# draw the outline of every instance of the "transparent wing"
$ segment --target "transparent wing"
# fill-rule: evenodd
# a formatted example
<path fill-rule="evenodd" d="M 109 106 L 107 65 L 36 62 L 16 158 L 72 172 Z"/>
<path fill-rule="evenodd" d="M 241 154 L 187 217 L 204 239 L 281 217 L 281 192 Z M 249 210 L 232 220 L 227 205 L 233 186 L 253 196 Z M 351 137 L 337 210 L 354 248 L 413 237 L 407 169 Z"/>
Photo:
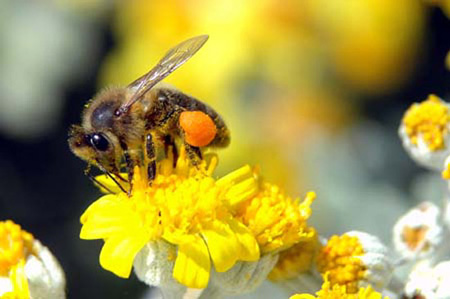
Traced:
<path fill-rule="evenodd" d="M 135 94 L 119 108 L 119 112 L 121 113 L 125 112 L 147 92 L 159 82 L 165 78 L 188 60 L 204 45 L 208 38 L 208 35 L 201 35 L 187 40 L 170 49 L 163 58 L 159 61 L 157 65 L 146 74 L 131 83 L 129 87 L 136 89 Z"/>

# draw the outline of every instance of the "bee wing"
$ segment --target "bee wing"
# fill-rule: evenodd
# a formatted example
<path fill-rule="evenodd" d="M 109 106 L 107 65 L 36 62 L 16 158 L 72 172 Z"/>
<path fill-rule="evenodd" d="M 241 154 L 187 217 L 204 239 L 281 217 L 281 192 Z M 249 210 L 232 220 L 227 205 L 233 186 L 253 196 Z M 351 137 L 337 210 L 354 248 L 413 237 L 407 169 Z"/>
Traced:
<path fill-rule="evenodd" d="M 207 35 L 201 35 L 187 40 L 170 49 L 163 58 L 159 61 L 157 65 L 146 74 L 131 83 L 128 87 L 136 89 L 135 94 L 119 108 L 120 113 L 125 112 L 147 92 L 159 82 L 165 78 L 192 57 L 206 42 L 209 36 Z"/>

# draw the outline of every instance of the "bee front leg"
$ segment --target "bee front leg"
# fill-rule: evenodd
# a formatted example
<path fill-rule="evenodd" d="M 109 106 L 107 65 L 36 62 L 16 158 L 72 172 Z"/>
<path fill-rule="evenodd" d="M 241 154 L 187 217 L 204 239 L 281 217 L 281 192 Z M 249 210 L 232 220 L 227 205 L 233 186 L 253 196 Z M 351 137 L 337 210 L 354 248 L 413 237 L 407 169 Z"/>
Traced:
<path fill-rule="evenodd" d="M 152 134 L 147 134 L 146 139 L 146 148 L 147 164 L 147 169 L 148 179 L 150 183 L 153 181 L 156 175 L 156 161 L 155 148 Z"/>
<path fill-rule="evenodd" d="M 128 192 L 128 196 L 131 196 L 134 167 L 136 165 L 135 160 L 131 157 L 127 144 L 121 140 L 120 145 L 124 153 L 124 157 L 128 174 L 128 182 L 130 187 Z"/>
<path fill-rule="evenodd" d="M 128 181 L 130 188 L 128 192 L 128 196 L 131 196 L 132 186 L 133 176 L 134 172 L 134 168 L 135 164 L 128 151 L 124 151 L 125 162 L 126 164 L 128 175 Z"/>

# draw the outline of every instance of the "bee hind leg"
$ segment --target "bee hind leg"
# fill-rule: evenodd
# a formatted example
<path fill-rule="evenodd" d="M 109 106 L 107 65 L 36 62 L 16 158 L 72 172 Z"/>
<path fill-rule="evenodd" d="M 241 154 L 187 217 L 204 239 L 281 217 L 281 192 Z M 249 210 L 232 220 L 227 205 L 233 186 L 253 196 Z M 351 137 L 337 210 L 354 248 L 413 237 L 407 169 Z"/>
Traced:
<path fill-rule="evenodd" d="M 190 161 L 193 166 L 197 166 L 199 165 L 201 160 L 202 160 L 202 153 L 199 147 L 193 146 L 189 144 L 186 142 L 184 142 L 184 147 L 185 145 L 186 152 Z"/>

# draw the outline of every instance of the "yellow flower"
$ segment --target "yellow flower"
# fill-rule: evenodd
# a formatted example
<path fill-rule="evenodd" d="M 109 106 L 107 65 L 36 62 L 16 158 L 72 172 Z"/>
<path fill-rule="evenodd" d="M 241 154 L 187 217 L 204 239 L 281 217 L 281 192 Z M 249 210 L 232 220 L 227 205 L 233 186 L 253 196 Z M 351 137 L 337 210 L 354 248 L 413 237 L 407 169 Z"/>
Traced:
<path fill-rule="evenodd" d="M 316 292 L 317 296 L 315 296 L 308 294 L 297 294 L 289 298 L 292 299 L 313 299 L 317 298 L 324 299 L 377 299 L 382 299 L 382 295 L 378 292 L 374 291 L 370 285 L 365 288 L 358 288 L 357 293 L 351 294 L 347 293 L 346 286 L 336 285 L 332 285 L 328 279 L 328 275 L 324 275 L 324 282 L 320 291 Z M 385 299 L 389 299 L 386 296 Z"/>
<path fill-rule="evenodd" d="M 146 177 L 140 174 L 140 169 L 136 167 L 131 198 L 124 193 L 105 195 L 90 206 L 81 217 L 82 229 L 80 235 L 81 239 L 104 239 L 105 243 L 100 254 L 100 263 L 102 267 L 124 278 L 129 277 L 135 256 L 148 242 L 162 239 L 179 247 L 173 271 L 173 277 L 182 284 L 191 288 L 205 288 L 209 282 L 211 260 L 217 272 L 226 272 L 238 261 L 257 261 L 260 256 L 258 244 L 248 228 L 234 218 L 231 212 L 231 208 L 255 194 L 258 186 L 250 167 L 246 166 L 239 169 L 218 180 L 213 179 L 211 175 L 217 163 L 217 159 L 214 155 L 208 164 L 205 160 L 198 168 L 190 166 L 184 150 L 182 148 L 175 167 L 173 167 L 173 158 L 169 157 L 158 164 L 157 176 L 149 187 Z M 102 183 L 109 183 L 103 177 Z"/>
<path fill-rule="evenodd" d="M 321 249 L 316 259 L 317 267 L 320 273 L 328 275 L 327 278 L 332 286 L 337 285 L 345 286 L 347 293 L 357 293 L 359 288 L 364 285 L 368 284 L 380 289 L 386 286 L 392 277 L 393 265 L 388 255 L 388 248 L 381 243 L 378 238 L 367 233 L 355 231 L 351 231 L 339 236 L 332 236 L 325 245 Z"/>
<path fill-rule="evenodd" d="M 279 254 L 279 258 L 277 263 L 269 275 L 268 278 L 273 281 L 277 281 L 290 279 L 295 277 L 300 274 L 310 270 L 317 253 L 320 247 L 320 244 L 316 234 L 314 237 L 309 240 L 305 242 L 301 242 L 284 251 Z"/>
<path fill-rule="evenodd" d="M 448 132 L 448 124 L 450 120 L 450 113 L 447 105 L 435 95 L 430 95 L 427 100 L 419 104 L 413 104 L 406 112 L 402 120 L 402 124 L 406 127 L 406 132 L 410 139 L 412 144 L 417 145 L 419 138 L 423 138 L 430 151 L 434 151 L 442 149 L 445 147 L 444 139 Z"/>
<path fill-rule="evenodd" d="M 356 292 L 358 288 L 358 281 L 363 279 L 366 268 L 359 256 L 363 255 L 364 251 L 362 245 L 357 237 L 353 237 L 345 234 L 342 236 L 332 236 L 325 246 L 322 249 L 317 259 L 318 269 L 321 273 L 328 273 L 329 283 L 333 286 L 337 284 L 341 285 L 345 285 L 350 293 Z"/>
<path fill-rule="evenodd" d="M 0 276 L 9 276 L 9 278 L 13 287 L 13 291 L 3 294 L 2 297 L 11 298 L 19 298 L 21 299 L 30 298 L 28 284 L 24 269 L 25 261 L 28 255 L 32 254 L 33 240 L 33 236 L 29 233 L 21 229 L 21 227 L 10 220 L 5 221 L 0 221 Z"/>
<path fill-rule="evenodd" d="M 306 242 L 315 237 L 315 232 L 313 228 L 307 226 L 306 222 L 312 212 L 310 206 L 316 196 L 314 192 L 309 192 L 306 197 L 301 203 L 299 199 L 293 199 L 285 195 L 283 191 L 277 186 L 262 181 L 257 195 L 242 203 L 239 207 L 236 213 L 237 218 L 248 227 L 258 242 L 262 253 L 275 252 L 287 249 L 300 242 Z"/>

